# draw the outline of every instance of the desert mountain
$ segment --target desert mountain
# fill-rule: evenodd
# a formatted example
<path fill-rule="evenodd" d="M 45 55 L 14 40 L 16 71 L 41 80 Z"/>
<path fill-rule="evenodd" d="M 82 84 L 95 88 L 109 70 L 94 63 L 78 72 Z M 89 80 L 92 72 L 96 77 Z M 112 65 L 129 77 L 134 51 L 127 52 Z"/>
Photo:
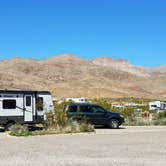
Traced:
<path fill-rule="evenodd" d="M 142 69 L 147 73 L 149 73 L 149 74 L 154 76 L 155 75 L 159 76 L 158 75 L 166 74 L 166 65 L 162 65 L 164 66 L 160 66 L 155 68 L 146 68 Z"/>
<path fill-rule="evenodd" d="M 92 63 L 96 65 L 107 67 L 121 71 L 127 72 L 137 76 L 149 76 L 149 73 L 148 72 L 144 72 L 142 68 L 140 67 L 136 67 L 130 64 L 127 60 L 121 59 L 114 60 L 110 58 L 103 57 L 101 58 L 100 58 L 92 60 Z"/>
<path fill-rule="evenodd" d="M 100 97 L 115 97 L 132 96 L 137 97 L 158 98 L 162 98 L 166 97 L 166 66 L 162 66 L 157 68 L 149 68 L 137 67 L 132 65 L 125 60 L 115 60 L 108 58 L 103 57 L 89 61 L 85 60 L 73 55 L 66 54 L 59 56 L 55 56 L 45 60 L 23 59 L 17 57 L 13 59 L 0 61 L 0 89 L 26 89 L 45 90 L 49 90 L 53 93 L 54 97 L 67 97 L 72 96 L 74 97 L 83 96 L 91 98 Z"/>

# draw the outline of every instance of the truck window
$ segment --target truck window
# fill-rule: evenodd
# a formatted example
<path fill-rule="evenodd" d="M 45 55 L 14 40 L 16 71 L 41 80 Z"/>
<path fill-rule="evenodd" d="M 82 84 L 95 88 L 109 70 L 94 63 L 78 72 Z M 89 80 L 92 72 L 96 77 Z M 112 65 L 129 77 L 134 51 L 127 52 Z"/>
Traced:
<path fill-rule="evenodd" d="M 85 113 L 92 113 L 92 111 L 91 106 L 87 105 L 81 105 L 80 108 L 80 112 Z"/>
<path fill-rule="evenodd" d="M 93 107 L 93 112 L 97 113 L 95 112 L 99 113 L 103 113 L 106 112 L 102 107 L 98 106 L 93 106 L 92 109 Z"/>
<path fill-rule="evenodd" d="M 69 112 L 77 112 L 77 106 L 75 105 L 69 107 Z"/>
<path fill-rule="evenodd" d="M 3 103 L 2 106 L 3 104 L 3 109 L 16 109 L 16 100 L 5 99 L 4 101 L 3 99 Z"/>

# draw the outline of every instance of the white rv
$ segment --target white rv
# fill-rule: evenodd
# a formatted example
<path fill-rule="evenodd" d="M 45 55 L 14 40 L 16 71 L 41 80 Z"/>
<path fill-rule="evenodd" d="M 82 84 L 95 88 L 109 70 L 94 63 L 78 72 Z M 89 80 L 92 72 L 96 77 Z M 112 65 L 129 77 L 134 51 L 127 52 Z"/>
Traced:
<path fill-rule="evenodd" d="M 159 110 L 157 111 L 165 110 L 166 108 L 166 103 L 161 101 L 152 101 L 150 102 L 149 103 L 149 110 Z"/>
<path fill-rule="evenodd" d="M 45 113 L 54 109 L 52 98 L 50 92 L 46 91 L 29 91 L 9 90 L 0 90 L 0 125 L 9 126 L 14 123 L 18 123 L 25 124 L 23 123 L 31 124 L 35 124 L 44 122 L 45 118 Z"/>
<path fill-rule="evenodd" d="M 69 102 L 70 101 L 76 103 L 84 103 L 88 101 L 88 100 L 82 97 L 78 98 L 66 98 L 66 101 Z"/>

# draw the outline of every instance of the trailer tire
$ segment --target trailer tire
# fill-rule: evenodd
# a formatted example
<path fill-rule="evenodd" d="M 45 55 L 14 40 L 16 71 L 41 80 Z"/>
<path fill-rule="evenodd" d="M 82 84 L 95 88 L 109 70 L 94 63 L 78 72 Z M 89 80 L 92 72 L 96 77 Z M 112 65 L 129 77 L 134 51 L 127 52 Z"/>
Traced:
<path fill-rule="evenodd" d="M 5 126 L 5 130 L 7 131 L 11 130 L 9 129 L 16 123 L 13 121 L 9 121 Z"/>

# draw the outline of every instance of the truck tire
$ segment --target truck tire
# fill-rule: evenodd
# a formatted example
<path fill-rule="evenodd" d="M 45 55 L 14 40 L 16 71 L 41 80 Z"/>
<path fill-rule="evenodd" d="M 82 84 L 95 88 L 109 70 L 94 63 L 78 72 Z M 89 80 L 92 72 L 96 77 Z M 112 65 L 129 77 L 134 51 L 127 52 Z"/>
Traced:
<path fill-rule="evenodd" d="M 119 121 L 116 119 L 111 119 L 109 125 L 110 128 L 115 129 L 119 128 Z"/>

